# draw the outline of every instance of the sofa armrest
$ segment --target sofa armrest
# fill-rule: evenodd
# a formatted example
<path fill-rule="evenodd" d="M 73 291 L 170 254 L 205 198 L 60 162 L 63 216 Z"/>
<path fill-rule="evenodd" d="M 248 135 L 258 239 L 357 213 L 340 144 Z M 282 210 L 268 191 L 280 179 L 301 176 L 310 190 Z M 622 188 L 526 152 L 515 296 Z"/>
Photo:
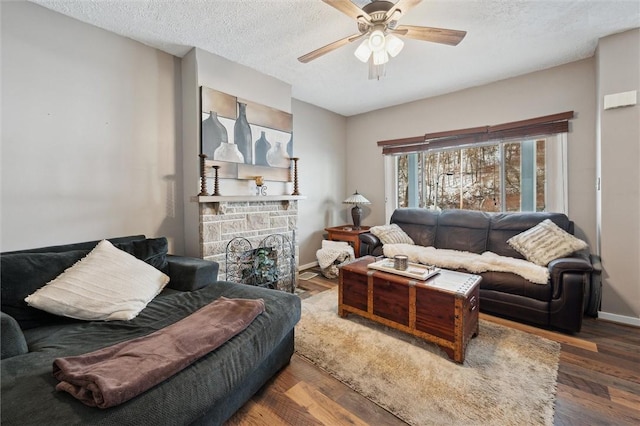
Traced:
<path fill-rule="evenodd" d="M 362 256 L 369 255 L 378 256 L 382 254 L 382 248 L 383 244 L 375 235 L 369 232 L 358 234 L 360 242 L 360 253 L 356 256 Z"/>
<path fill-rule="evenodd" d="M 219 267 L 218 263 L 197 258 L 172 255 L 167 255 L 168 267 L 168 273 L 170 280 L 168 287 L 180 291 L 193 291 L 204 287 L 217 281 L 218 271 Z"/>
<path fill-rule="evenodd" d="M 551 261 L 548 266 L 551 282 L 553 286 L 554 298 L 558 297 L 556 294 L 559 290 L 556 284 L 560 282 L 563 274 L 571 272 L 572 273 L 585 273 L 590 275 L 593 270 L 593 266 L 589 258 L 589 254 L 577 253 L 574 256 L 566 258 L 562 258 Z"/>
<path fill-rule="evenodd" d="M 600 256 L 596 254 L 590 254 L 589 258 L 592 264 L 593 268 L 591 275 L 590 285 L 588 291 L 586 292 L 585 309 L 585 314 L 586 314 L 597 319 L 601 304 L 602 290 L 602 265 Z"/>
<path fill-rule="evenodd" d="M 549 325 L 570 332 L 580 332 L 582 320 L 590 286 L 591 275 L 593 268 L 587 253 L 578 253 L 569 258 L 563 258 L 552 261 L 548 266 L 550 274 L 550 283 L 552 287 L 552 298 L 550 302 Z"/>
<path fill-rule="evenodd" d="M 11 357 L 28 353 L 28 347 L 22 331 L 16 320 L 12 317 L 4 312 L 0 312 L 1 317 L 0 320 L 0 333 L 1 340 L 0 345 L 1 359 L 9 358 Z"/>

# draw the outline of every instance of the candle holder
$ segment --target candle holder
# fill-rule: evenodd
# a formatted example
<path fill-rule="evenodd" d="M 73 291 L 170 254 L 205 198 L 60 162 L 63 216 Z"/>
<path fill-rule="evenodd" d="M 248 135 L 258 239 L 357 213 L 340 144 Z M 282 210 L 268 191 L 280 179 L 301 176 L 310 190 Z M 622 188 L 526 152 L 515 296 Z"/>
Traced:
<path fill-rule="evenodd" d="M 197 196 L 208 196 L 207 186 L 206 171 L 206 166 L 205 164 L 207 156 L 206 154 L 199 154 L 200 160 L 200 182 L 201 188 L 200 192 Z"/>
<path fill-rule="evenodd" d="M 214 191 L 213 196 L 219 196 L 221 195 L 219 191 L 219 170 L 220 166 L 218 165 L 213 165 L 212 167 L 214 171 Z"/>
<path fill-rule="evenodd" d="M 267 194 L 267 187 L 268 186 L 264 185 L 264 181 L 263 176 L 257 176 L 255 177 L 256 189 L 256 195 L 261 195 L 266 196 Z"/>
<path fill-rule="evenodd" d="M 298 170 L 297 163 L 299 159 L 299 158 L 295 157 L 291 157 L 291 161 L 293 161 L 293 177 L 294 187 L 293 191 L 291 195 L 300 195 L 298 185 Z"/>

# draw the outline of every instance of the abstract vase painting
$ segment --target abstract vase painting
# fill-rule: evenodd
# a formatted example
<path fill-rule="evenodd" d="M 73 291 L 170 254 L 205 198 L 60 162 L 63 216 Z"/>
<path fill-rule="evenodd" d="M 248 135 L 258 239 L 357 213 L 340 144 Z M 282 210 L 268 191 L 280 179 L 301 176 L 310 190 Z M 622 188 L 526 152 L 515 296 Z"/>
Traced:
<path fill-rule="evenodd" d="M 292 114 L 209 88 L 201 86 L 200 90 L 201 102 L 201 153 L 206 155 L 210 167 L 212 161 L 221 166 L 219 175 L 223 178 L 252 179 L 257 175 L 263 175 L 272 180 L 288 181 L 288 173 L 293 155 L 293 121 Z M 236 163 L 227 165 L 224 163 Z"/>
<path fill-rule="evenodd" d="M 266 138 L 266 134 L 265 131 L 261 131 L 261 135 L 259 139 L 255 143 L 255 165 L 264 166 L 269 166 L 267 159 L 267 154 L 270 148 L 270 144 Z"/>
<path fill-rule="evenodd" d="M 242 155 L 246 164 L 253 164 L 252 141 L 251 129 L 246 116 L 246 103 L 238 102 L 238 117 L 234 125 L 234 133 L 235 143 Z"/>
<path fill-rule="evenodd" d="M 202 154 L 206 154 L 208 159 L 214 159 L 214 153 L 219 146 L 223 143 L 228 143 L 228 134 L 226 129 L 218 119 L 216 112 L 210 111 L 209 113 L 209 117 L 202 122 Z"/>

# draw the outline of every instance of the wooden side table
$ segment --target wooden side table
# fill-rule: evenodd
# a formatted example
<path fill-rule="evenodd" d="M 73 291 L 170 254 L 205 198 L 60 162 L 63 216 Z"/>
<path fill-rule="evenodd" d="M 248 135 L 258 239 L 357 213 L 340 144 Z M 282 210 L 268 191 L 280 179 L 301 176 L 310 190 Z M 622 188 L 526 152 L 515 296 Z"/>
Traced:
<path fill-rule="evenodd" d="M 361 229 L 357 230 L 353 229 L 353 227 L 348 225 L 343 225 L 343 226 L 324 228 L 328 233 L 328 239 L 334 241 L 344 241 L 349 243 L 353 246 L 356 258 L 360 256 L 360 245 L 359 234 L 368 232 L 370 228 L 369 226 L 361 226 Z"/>

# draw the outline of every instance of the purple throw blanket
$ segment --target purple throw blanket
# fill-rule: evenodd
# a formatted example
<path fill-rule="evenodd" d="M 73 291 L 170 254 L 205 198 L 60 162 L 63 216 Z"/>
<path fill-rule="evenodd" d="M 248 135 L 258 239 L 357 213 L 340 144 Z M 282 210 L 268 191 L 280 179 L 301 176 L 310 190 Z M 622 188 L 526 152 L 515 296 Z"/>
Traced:
<path fill-rule="evenodd" d="M 54 359 L 53 368 L 53 376 L 61 382 L 55 387 L 59 391 L 66 391 L 86 405 L 106 408 L 120 404 L 145 391 L 180 371 L 196 360 L 220 346 L 250 325 L 253 320 L 265 310 L 264 300 L 230 299 L 220 297 L 187 317 L 169 326 L 148 335 L 124 342 L 82 355 Z"/>

